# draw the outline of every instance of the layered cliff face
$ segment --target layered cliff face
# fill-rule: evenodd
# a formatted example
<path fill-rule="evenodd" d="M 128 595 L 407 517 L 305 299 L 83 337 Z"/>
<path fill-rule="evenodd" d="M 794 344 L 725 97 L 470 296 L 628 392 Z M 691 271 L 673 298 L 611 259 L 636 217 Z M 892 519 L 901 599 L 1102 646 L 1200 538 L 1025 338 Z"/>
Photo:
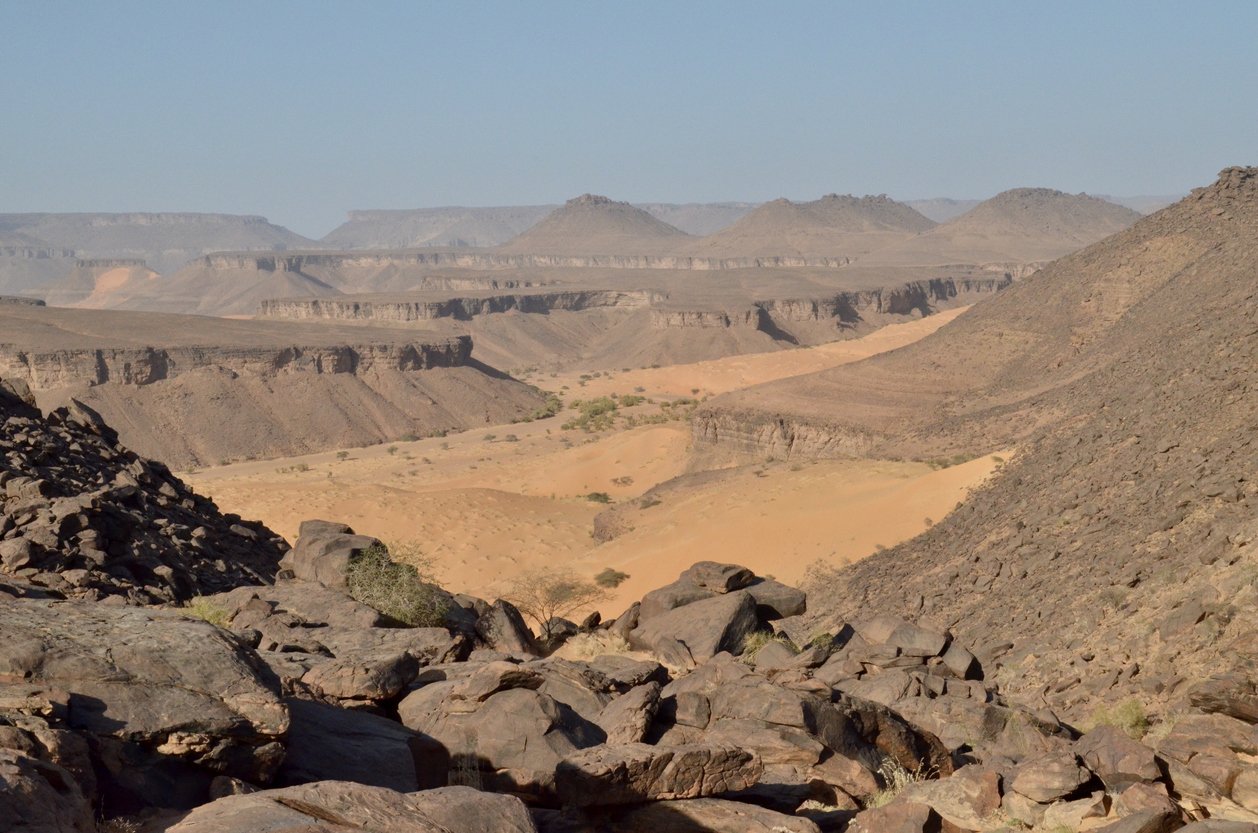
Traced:
<path fill-rule="evenodd" d="M 426 343 L 274 347 L 97 348 L 91 349 L 34 351 L 0 348 L 0 376 L 25 382 L 36 392 L 103 384 L 148 385 L 211 367 L 231 373 L 261 375 L 287 373 L 352 374 L 393 371 L 404 372 L 463 366 L 470 362 L 472 339 L 466 336 Z"/>
<path fill-rule="evenodd" d="M 268 299 L 261 304 L 259 312 L 263 317 L 300 320 L 319 319 L 392 321 L 397 322 L 424 321 L 445 318 L 468 320 L 477 316 L 513 311 L 544 314 L 555 311 L 579 311 L 597 309 L 641 309 L 663 299 L 663 293 L 648 291 L 632 291 L 590 290 L 575 291 L 449 298 L 440 300 L 292 299 Z"/>
<path fill-rule="evenodd" d="M 545 405 L 542 394 L 472 358 L 473 344 L 470 336 L 423 334 L 409 328 L 347 326 L 334 322 L 245 321 L 150 313 L 0 305 L 0 375 L 31 386 L 44 409 L 59 407 L 76 398 L 102 414 L 132 449 L 176 467 L 289 455 L 356 446 L 522 419 Z"/>

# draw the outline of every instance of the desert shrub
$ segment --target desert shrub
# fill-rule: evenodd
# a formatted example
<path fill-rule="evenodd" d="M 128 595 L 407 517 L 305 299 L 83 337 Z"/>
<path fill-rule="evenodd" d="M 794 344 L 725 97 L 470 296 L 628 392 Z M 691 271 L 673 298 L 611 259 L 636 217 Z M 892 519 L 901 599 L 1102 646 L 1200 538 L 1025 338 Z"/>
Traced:
<path fill-rule="evenodd" d="M 598 573 L 594 579 L 595 583 L 601 587 L 608 588 L 614 588 L 619 586 L 624 581 L 629 578 L 629 574 L 607 567 Z"/>
<path fill-rule="evenodd" d="M 744 639 L 740 656 L 747 660 L 751 660 L 768 644 L 776 641 L 786 645 L 793 651 L 798 652 L 797 648 L 788 638 L 783 635 L 767 631 L 752 631 Z"/>
<path fill-rule="evenodd" d="M 926 780 L 928 774 L 920 770 L 916 771 L 910 771 L 897 761 L 891 758 L 887 758 L 876 768 L 883 782 L 884 787 L 868 798 L 865 803 L 865 808 L 875 808 L 884 806 L 892 801 L 910 784 Z"/>
<path fill-rule="evenodd" d="M 390 455 L 396 455 L 399 450 L 397 446 L 389 446 L 385 451 Z"/>
<path fill-rule="evenodd" d="M 488 433 L 483 436 L 482 440 L 486 442 L 491 442 L 496 439 L 496 435 L 492 433 Z"/>
<path fill-rule="evenodd" d="M 344 461 L 348 459 L 349 455 L 349 451 L 338 451 L 335 456 L 338 461 Z"/>
<path fill-rule="evenodd" d="M 504 442 L 513 443 L 519 442 L 519 437 L 514 434 L 506 434 L 503 439 Z"/>
<path fill-rule="evenodd" d="M 632 476 L 622 476 L 613 478 L 612 482 L 616 485 L 624 487 L 631 485 L 634 481 Z"/>
<path fill-rule="evenodd" d="M 547 640 L 551 638 L 551 622 L 557 618 L 568 618 L 606 598 L 606 591 L 593 582 L 581 578 L 568 570 L 556 568 L 541 568 L 524 573 L 514 580 L 512 590 L 503 597 L 516 606 L 522 614 L 537 624 L 541 636 Z"/>
<path fill-rule="evenodd" d="M 645 401 L 645 397 L 638 395 L 623 395 L 619 397 L 618 403 L 620 407 L 632 407 L 640 404 Z"/>
<path fill-rule="evenodd" d="M 394 548 L 411 563 L 400 563 L 392 559 L 387 548 L 382 545 L 373 545 L 350 560 L 346 574 L 350 595 L 356 600 L 403 624 L 414 627 L 438 626 L 443 623 L 447 605 L 444 594 L 420 572 L 429 565 L 426 559 L 415 546 L 399 545 Z"/>
<path fill-rule="evenodd" d="M 227 610 L 202 596 L 196 596 L 187 602 L 182 609 L 182 614 L 188 617 L 200 619 L 221 628 L 227 628 L 229 624 L 229 615 Z"/>
<path fill-rule="evenodd" d="M 1149 732 L 1150 722 L 1143 705 L 1137 700 L 1131 699 L 1109 708 L 1101 706 L 1094 711 L 1091 722 L 1093 729 L 1097 726 L 1106 725 L 1118 728 L 1134 740 L 1140 740 Z"/>
<path fill-rule="evenodd" d="M 588 501 L 603 504 L 610 504 L 612 500 L 611 496 L 605 492 L 591 492 L 584 496 Z"/>

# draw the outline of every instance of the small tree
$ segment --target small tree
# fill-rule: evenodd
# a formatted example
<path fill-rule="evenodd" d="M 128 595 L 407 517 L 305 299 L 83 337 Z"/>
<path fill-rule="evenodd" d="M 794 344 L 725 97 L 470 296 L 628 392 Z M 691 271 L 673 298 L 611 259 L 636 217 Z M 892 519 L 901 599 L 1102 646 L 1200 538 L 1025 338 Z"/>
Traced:
<path fill-rule="evenodd" d="M 567 618 L 605 598 L 607 593 L 594 583 L 579 577 L 570 571 L 557 568 L 541 568 L 524 573 L 516 579 L 513 590 L 503 597 L 516 606 L 522 613 L 537 624 L 543 640 L 549 640 L 552 636 L 553 619 Z"/>

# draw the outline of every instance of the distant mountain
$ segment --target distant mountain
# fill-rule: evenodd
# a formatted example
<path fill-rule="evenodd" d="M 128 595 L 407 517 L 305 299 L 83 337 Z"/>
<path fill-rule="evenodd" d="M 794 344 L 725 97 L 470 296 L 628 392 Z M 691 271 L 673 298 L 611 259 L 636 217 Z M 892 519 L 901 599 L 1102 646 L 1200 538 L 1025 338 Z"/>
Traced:
<path fill-rule="evenodd" d="M 905 203 L 923 215 L 937 223 L 942 223 L 964 214 L 981 203 L 980 199 L 957 199 L 941 197 L 937 198 L 904 201 Z"/>
<path fill-rule="evenodd" d="M 689 234 L 699 236 L 709 235 L 728 227 L 756 208 L 759 203 L 737 202 L 722 202 L 720 203 L 690 203 L 682 204 L 660 203 L 636 203 L 635 206 L 644 210 L 653 216 Z"/>
<path fill-rule="evenodd" d="M 530 229 L 497 249 L 504 253 L 544 255 L 623 255 L 672 253 L 679 245 L 692 238 L 684 232 L 625 202 L 617 202 L 603 196 L 587 194 L 568 201 Z"/>
<path fill-rule="evenodd" d="M 1049 260 L 1069 253 L 1128 227 L 1141 217 L 1137 212 L 1085 194 L 1073 195 L 1045 188 L 1020 188 L 1003 192 L 979 204 L 969 211 L 916 237 L 879 250 L 862 259 L 867 265 L 931 265 L 1000 262 L 1024 263 Z"/>
<path fill-rule="evenodd" d="M 1129 208 L 1143 214 L 1150 214 L 1177 202 L 1185 195 L 1179 194 L 1177 195 L 1148 195 L 1126 196 L 1096 195 L 1101 199 Z"/>
<path fill-rule="evenodd" d="M 261 216 L 191 213 L 32 213 L 28 214 L 0 214 L 0 235 L 16 234 L 40 239 L 52 247 L 71 249 L 78 258 L 123 258 L 144 260 L 149 267 L 162 274 L 175 272 L 191 259 L 216 251 L 280 251 L 289 249 L 317 247 L 317 243 L 271 223 Z"/>
<path fill-rule="evenodd" d="M 859 197 L 831 194 L 814 201 L 798 203 L 780 199 L 763 204 L 728 228 L 705 238 L 696 249 L 721 257 L 781 255 L 858 255 L 883 245 L 932 228 L 934 223 L 910 207 L 882 195 Z"/>
<path fill-rule="evenodd" d="M 492 247 L 507 241 L 536 224 L 557 207 L 553 205 L 485 207 L 443 207 L 406 210 L 372 210 L 350 211 L 348 221 L 325 236 L 320 243 L 334 249 L 398 249 L 422 247 Z"/>

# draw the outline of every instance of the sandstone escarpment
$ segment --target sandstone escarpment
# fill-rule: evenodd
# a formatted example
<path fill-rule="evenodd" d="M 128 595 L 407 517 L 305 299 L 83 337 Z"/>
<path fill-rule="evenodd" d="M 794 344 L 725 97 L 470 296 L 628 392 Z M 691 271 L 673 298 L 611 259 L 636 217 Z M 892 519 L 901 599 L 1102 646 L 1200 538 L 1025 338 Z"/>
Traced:
<path fill-rule="evenodd" d="M 260 313 L 263 317 L 302 320 L 314 319 L 391 321 L 398 322 L 421 321 L 445 318 L 468 320 L 476 316 L 513 311 L 544 314 L 554 311 L 579 311 L 610 308 L 635 309 L 647 307 L 664 297 L 663 293 L 644 291 L 589 290 L 581 291 L 496 295 L 484 297 L 461 297 L 438 300 L 298 299 L 271 299 L 261 302 Z"/>
<path fill-rule="evenodd" d="M 104 348 L 73 350 L 33 351 L 0 346 L 0 375 L 24 381 L 35 391 L 107 384 L 144 385 L 175 378 L 200 369 L 213 368 L 241 374 L 362 374 L 385 371 L 405 372 L 466 366 L 472 353 L 472 338 L 464 336 L 424 343 L 273 347 L 236 347 Z"/>
<path fill-rule="evenodd" d="M 228 252 L 211 254 L 199 259 L 194 265 L 205 269 L 307 273 L 313 270 L 393 266 L 495 270 L 542 268 L 596 269 L 600 268 L 711 271 L 756 268 L 840 268 L 853 262 L 847 257 L 762 256 L 758 257 L 700 257 L 675 255 L 597 255 L 515 254 L 480 252 L 420 250 L 387 252 L 340 252 L 242 253 Z"/>

